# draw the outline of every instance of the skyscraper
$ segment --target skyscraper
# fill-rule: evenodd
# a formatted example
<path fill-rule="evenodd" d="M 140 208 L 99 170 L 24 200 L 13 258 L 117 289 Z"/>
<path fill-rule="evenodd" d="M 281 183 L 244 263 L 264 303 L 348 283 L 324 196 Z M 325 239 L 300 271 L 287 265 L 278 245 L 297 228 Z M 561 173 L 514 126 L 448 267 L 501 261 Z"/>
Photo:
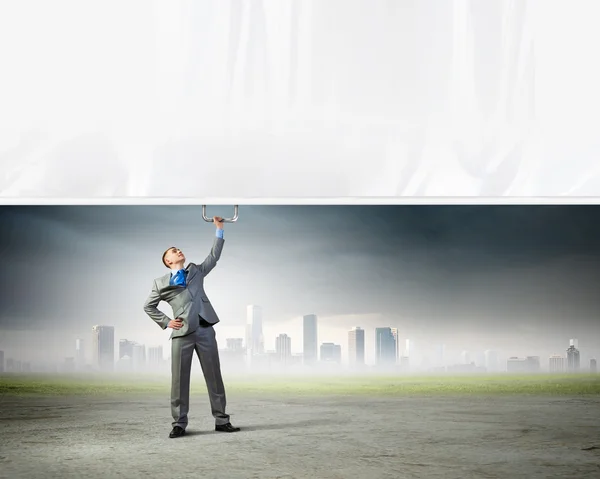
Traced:
<path fill-rule="evenodd" d="M 141 371 L 145 370 L 146 366 L 146 347 L 142 344 L 134 343 L 132 349 L 132 366 L 135 371 Z"/>
<path fill-rule="evenodd" d="M 590 358 L 590 372 L 594 374 L 597 373 L 597 363 L 596 359 L 592 358 L 591 360 Z"/>
<path fill-rule="evenodd" d="M 246 342 L 246 346 L 250 355 L 262 354 L 264 351 L 264 341 L 262 325 L 262 309 L 260 306 L 252 305 L 247 305 L 247 319 Z"/>
<path fill-rule="evenodd" d="M 492 350 L 487 350 L 484 352 L 485 360 L 485 367 L 488 372 L 497 372 L 499 366 L 498 355 L 496 351 Z"/>
<path fill-rule="evenodd" d="M 410 357 L 413 350 L 413 341 L 409 339 L 406 339 L 405 342 L 405 349 L 404 356 L 411 358 Z"/>
<path fill-rule="evenodd" d="M 77 368 L 82 368 L 84 367 L 86 363 L 85 358 L 84 341 L 81 339 L 76 339 L 75 350 L 75 360 Z"/>
<path fill-rule="evenodd" d="M 162 364 L 163 358 L 163 347 L 161 346 L 148 347 L 148 364 L 154 368 L 158 367 Z"/>
<path fill-rule="evenodd" d="M 128 339 L 121 339 L 119 342 L 119 351 L 118 358 L 119 360 L 125 357 L 126 356 L 130 358 L 134 357 L 133 356 L 133 348 L 135 344 L 135 342 L 127 340 Z"/>
<path fill-rule="evenodd" d="M 94 365 L 101 370 L 106 371 L 110 371 L 114 370 L 114 327 L 107 326 L 96 325 L 92 327 L 93 345 L 93 351 Z"/>
<path fill-rule="evenodd" d="M 445 344 L 441 343 L 443 344 L 438 344 L 435 351 L 435 362 L 436 367 L 443 367 L 445 363 L 445 350 L 446 352 Z"/>
<path fill-rule="evenodd" d="M 537 356 L 529 356 L 525 358 L 512 357 L 508 358 L 507 363 L 507 372 L 512 373 L 535 373 L 540 371 L 540 358 Z"/>
<path fill-rule="evenodd" d="M 376 361 L 377 365 L 394 365 L 396 361 L 396 345 L 391 328 L 387 327 L 382 328 L 376 328 L 375 332 L 376 338 Z"/>
<path fill-rule="evenodd" d="M 577 340 L 571 340 L 571 344 L 567 350 L 567 368 L 569 372 L 579 372 L 580 366 L 580 354 L 579 350 L 575 346 Z"/>
<path fill-rule="evenodd" d="M 352 366 L 365 365 L 365 339 L 364 330 L 359 327 L 356 327 L 349 331 L 348 338 L 348 364 Z"/>
<path fill-rule="evenodd" d="M 320 347 L 320 353 L 321 361 L 330 362 L 341 363 L 341 346 L 333 343 L 323 343 Z"/>
<path fill-rule="evenodd" d="M 276 355 L 279 361 L 284 362 L 288 362 L 291 357 L 291 338 L 286 334 L 280 334 L 276 339 Z"/>
<path fill-rule="evenodd" d="M 468 364 L 471 362 L 470 359 L 470 355 L 468 351 L 464 350 L 461 353 L 461 363 L 464 364 Z"/>
<path fill-rule="evenodd" d="M 239 351 L 243 350 L 243 338 L 228 338 L 226 339 L 227 349 L 230 350 L 235 351 Z"/>
<path fill-rule="evenodd" d="M 312 364 L 317 361 L 318 357 L 317 328 L 317 316 L 313 314 L 303 316 L 303 356 L 305 364 Z"/>
<path fill-rule="evenodd" d="M 565 358 L 561 356 L 558 355 L 554 355 L 549 358 L 549 372 L 552 373 L 564 373 L 565 371 Z"/>
<path fill-rule="evenodd" d="M 395 342 L 396 347 L 395 356 L 396 354 L 395 362 L 398 362 L 398 360 L 400 356 L 400 346 L 398 334 L 399 334 L 398 329 L 399 328 L 391 328 L 391 332 Z"/>

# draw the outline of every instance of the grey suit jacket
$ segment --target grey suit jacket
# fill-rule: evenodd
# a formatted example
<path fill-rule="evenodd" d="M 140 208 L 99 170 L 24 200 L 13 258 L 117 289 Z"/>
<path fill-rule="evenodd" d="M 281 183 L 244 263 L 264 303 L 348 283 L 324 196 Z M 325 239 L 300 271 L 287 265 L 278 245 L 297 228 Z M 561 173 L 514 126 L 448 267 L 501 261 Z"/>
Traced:
<path fill-rule="evenodd" d="M 171 276 L 170 272 L 161 277 L 154 280 L 151 292 L 144 305 L 144 310 L 162 329 L 166 329 L 171 318 L 162 313 L 157 307 L 160 301 L 166 301 L 173 309 L 173 319 L 180 318 L 183 322 L 183 326 L 179 330 L 173 329 L 170 339 L 193 333 L 199 326 L 201 318 L 211 324 L 219 323 L 219 319 L 210 302 L 204 290 L 204 278 L 215 266 L 220 257 L 225 240 L 216 236 L 210 253 L 204 261 L 200 264 L 189 263 L 187 267 L 186 287 L 169 285 Z"/>

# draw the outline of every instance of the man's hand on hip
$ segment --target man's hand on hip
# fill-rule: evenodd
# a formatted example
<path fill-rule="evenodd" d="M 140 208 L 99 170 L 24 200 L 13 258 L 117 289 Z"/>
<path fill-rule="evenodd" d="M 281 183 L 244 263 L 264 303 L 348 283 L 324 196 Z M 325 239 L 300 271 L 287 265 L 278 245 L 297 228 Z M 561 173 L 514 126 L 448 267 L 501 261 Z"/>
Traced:
<path fill-rule="evenodd" d="M 223 229 L 224 225 L 223 218 L 221 217 L 216 216 L 212 218 L 215 224 L 217 229 Z"/>
<path fill-rule="evenodd" d="M 167 327 L 170 328 L 177 330 L 181 329 L 181 328 L 183 325 L 182 319 L 176 318 L 178 319 L 172 320 L 170 320 Z"/>

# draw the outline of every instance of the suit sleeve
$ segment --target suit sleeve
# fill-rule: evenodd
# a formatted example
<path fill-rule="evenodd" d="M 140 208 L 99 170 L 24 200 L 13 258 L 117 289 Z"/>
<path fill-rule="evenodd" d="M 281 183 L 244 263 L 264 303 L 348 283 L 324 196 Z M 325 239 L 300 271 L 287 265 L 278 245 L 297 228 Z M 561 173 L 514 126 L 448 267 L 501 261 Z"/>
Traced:
<path fill-rule="evenodd" d="M 160 311 L 157 307 L 161 300 L 158 288 L 155 280 L 153 283 L 152 290 L 146 301 L 144 305 L 144 310 L 152 320 L 156 322 L 163 330 L 167 328 L 170 318 Z"/>
<path fill-rule="evenodd" d="M 217 263 L 220 258 L 224 243 L 224 239 L 220 236 L 216 236 L 214 240 L 212 248 L 210 253 L 202 263 L 197 266 L 201 275 L 205 276 L 215 267 Z"/>

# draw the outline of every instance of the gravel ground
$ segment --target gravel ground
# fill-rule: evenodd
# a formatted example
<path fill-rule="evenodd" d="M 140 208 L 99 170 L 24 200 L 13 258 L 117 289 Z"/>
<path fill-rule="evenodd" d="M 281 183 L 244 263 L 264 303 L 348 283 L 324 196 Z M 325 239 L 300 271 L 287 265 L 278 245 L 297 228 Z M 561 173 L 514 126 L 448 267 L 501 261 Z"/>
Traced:
<path fill-rule="evenodd" d="M 170 423 L 168 395 L 147 396 L 125 395 L 118 397 L 0 397 L 0 478 L 137 477 L 179 478 L 186 477 L 230 479 L 241 478 L 462 478 L 600 478 L 600 398 L 530 397 L 398 397 L 394 398 L 338 397 L 247 397 L 229 395 L 229 406 L 233 424 L 242 428 L 242 432 L 231 434 L 215 432 L 207 399 L 199 395 L 192 398 L 189 426 L 185 438 L 169 439 Z"/>

